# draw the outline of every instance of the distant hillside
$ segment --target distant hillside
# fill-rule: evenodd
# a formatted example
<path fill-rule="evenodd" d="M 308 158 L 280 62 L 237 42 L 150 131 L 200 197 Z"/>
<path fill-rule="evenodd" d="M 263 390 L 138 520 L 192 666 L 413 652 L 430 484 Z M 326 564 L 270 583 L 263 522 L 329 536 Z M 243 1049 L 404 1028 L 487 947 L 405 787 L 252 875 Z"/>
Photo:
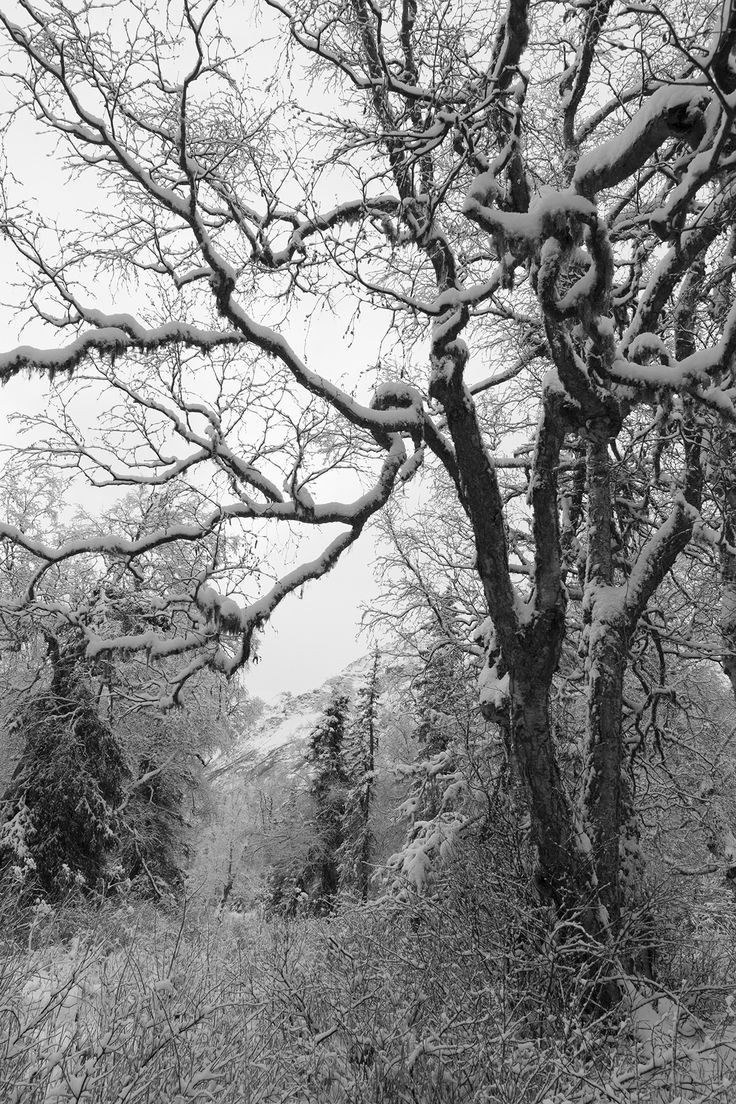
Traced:
<path fill-rule="evenodd" d="M 335 693 L 347 693 L 352 699 L 368 676 L 372 660 L 369 654 L 352 662 L 340 673 L 325 681 L 322 686 L 301 694 L 293 694 L 287 691 L 266 702 L 256 722 L 246 730 L 229 751 L 218 756 L 210 765 L 209 778 L 214 783 L 228 786 L 245 783 L 251 784 L 270 776 L 280 776 L 285 783 L 304 768 L 309 735 Z M 399 700 L 406 695 L 411 675 L 409 668 L 392 663 L 391 667 L 381 671 L 381 714 L 391 714 L 392 724 L 396 724 Z"/>

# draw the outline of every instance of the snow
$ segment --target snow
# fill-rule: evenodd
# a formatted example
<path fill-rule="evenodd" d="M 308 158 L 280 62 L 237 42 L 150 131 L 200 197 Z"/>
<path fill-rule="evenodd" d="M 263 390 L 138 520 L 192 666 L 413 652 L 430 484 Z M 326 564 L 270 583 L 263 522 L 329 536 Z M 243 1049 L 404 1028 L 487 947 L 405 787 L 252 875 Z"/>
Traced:
<path fill-rule="evenodd" d="M 696 396 L 707 405 L 709 405 L 732 421 L 736 421 L 736 404 L 733 399 L 736 399 L 736 389 L 730 389 L 726 391 L 718 387 L 710 386 L 697 389 L 695 391 Z"/>
<path fill-rule="evenodd" d="M 207 528 L 207 521 L 201 525 L 184 523 L 164 529 L 155 530 L 139 540 L 131 540 L 121 537 L 94 537 L 90 536 L 78 541 L 72 540 L 63 543 L 55 548 L 40 541 L 33 540 L 16 527 L 0 521 L 0 539 L 7 538 L 14 543 L 20 545 L 35 556 L 50 563 L 56 563 L 83 553 L 108 552 L 128 556 L 135 556 L 162 543 L 171 543 L 177 540 L 192 540 L 203 534 Z M 213 517 L 221 516 L 219 510 Z"/>
<path fill-rule="evenodd" d="M 146 651 L 151 658 L 163 658 L 174 655 L 199 647 L 203 642 L 201 634 L 187 633 L 180 637 L 168 639 L 162 638 L 152 631 L 144 633 L 105 638 L 91 636 L 86 651 L 87 656 L 92 658 L 110 651 Z"/>
<path fill-rule="evenodd" d="M 434 305 L 439 314 L 432 325 L 432 343 L 433 349 L 444 355 L 450 353 L 451 347 L 457 338 L 467 319 L 467 308 L 463 300 L 462 294 L 457 289 L 450 289 L 437 298 Z"/>
<path fill-rule="evenodd" d="M 229 449 L 222 448 L 222 443 L 218 443 L 217 453 L 228 458 L 235 469 L 240 479 L 252 486 L 273 502 L 282 502 L 282 496 L 275 484 L 252 465 L 242 465 Z"/>
<path fill-rule="evenodd" d="M 454 852 L 461 832 L 467 822 L 466 818 L 457 812 L 443 813 L 431 821 L 415 823 L 415 837 L 398 853 L 389 859 L 388 863 L 415 892 L 421 895 L 425 891 L 433 864 L 437 859 L 450 859 Z"/>
<path fill-rule="evenodd" d="M 263 728 L 259 727 L 259 732 L 254 735 L 252 742 L 259 753 L 266 753 L 286 745 L 301 737 L 306 738 L 321 716 L 320 711 L 309 711 L 303 712 L 299 710 L 281 721 L 266 735 L 262 735 Z"/>
<path fill-rule="evenodd" d="M 652 211 L 649 222 L 654 226 L 666 228 L 670 219 L 680 206 L 684 203 L 710 178 L 716 167 L 720 143 L 713 137 L 707 144 L 707 148 L 692 158 L 685 173 L 676 187 L 670 192 L 666 204 Z M 718 114 L 720 110 L 715 100 L 710 106 Z M 723 123 L 730 128 L 732 122 L 728 119 Z"/>
<path fill-rule="evenodd" d="M 704 109 L 710 101 L 710 94 L 700 85 L 686 83 L 667 85 L 659 88 L 645 101 L 624 129 L 600 145 L 582 155 L 573 176 L 573 186 L 579 193 L 590 196 L 604 188 L 614 187 L 630 175 L 635 168 L 642 164 L 660 143 L 664 135 L 664 119 L 667 113 L 683 109 Z"/>
<path fill-rule="evenodd" d="M 526 213 L 506 212 L 487 206 L 488 200 L 497 193 L 488 186 L 493 173 L 487 172 L 475 178 L 468 191 L 464 206 L 464 213 L 470 217 L 476 216 L 485 226 L 499 231 L 508 239 L 534 243 L 555 233 L 555 228 L 560 229 L 571 220 L 589 222 L 597 218 L 597 211 L 593 203 L 573 189 L 543 189 Z"/>
<path fill-rule="evenodd" d="M 478 677 L 479 700 L 481 705 L 490 706 L 497 710 L 501 710 L 508 701 L 509 689 L 509 677 L 508 673 L 502 676 L 498 676 L 497 665 L 490 667 L 484 665 Z"/>
<path fill-rule="evenodd" d="M 181 322 L 171 322 L 149 329 L 144 327 L 129 315 L 105 315 L 97 311 L 89 311 L 92 320 L 97 322 L 99 328 L 84 333 L 68 344 L 54 349 L 41 349 L 32 346 L 22 345 L 0 356 L 0 379 L 6 380 L 24 369 L 53 372 L 70 371 L 85 358 L 94 353 L 111 356 L 133 348 L 148 351 L 158 349 L 171 344 L 182 344 L 206 350 L 222 345 L 243 344 L 246 339 L 236 330 L 206 330 Z"/>
<path fill-rule="evenodd" d="M 377 386 L 374 393 L 374 404 L 377 409 L 387 409 L 391 407 L 399 407 L 403 408 L 417 406 L 421 408 L 423 401 L 422 394 L 417 388 L 402 380 L 391 380 Z"/>
<path fill-rule="evenodd" d="M 635 361 L 642 361 L 653 355 L 660 355 L 666 364 L 669 360 L 669 353 L 661 337 L 655 333 L 647 332 L 642 332 L 632 339 L 628 349 L 628 356 Z"/>
<path fill-rule="evenodd" d="M 173 344 L 190 345 L 205 351 L 216 346 L 252 344 L 281 360 L 297 380 L 308 390 L 323 397 L 355 424 L 395 431 L 417 427 L 421 420 L 421 405 L 414 403 L 399 415 L 394 411 L 379 411 L 361 405 L 346 392 L 319 374 L 310 370 L 294 351 L 283 336 L 266 326 L 258 324 L 241 308 L 232 307 L 239 324 L 239 329 L 205 330 L 180 322 L 173 322 L 149 329 L 142 326 L 130 315 L 104 315 L 100 312 L 90 311 L 91 317 L 104 325 L 81 335 L 69 344 L 58 348 L 45 350 L 30 346 L 20 346 L 0 357 L 0 379 L 6 380 L 24 369 L 53 372 L 71 371 L 85 358 L 94 353 L 109 356 L 133 349 L 149 351 Z"/>
<path fill-rule="evenodd" d="M 622 588 L 612 585 L 606 585 L 598 583 L 590 583 L 586 586 L 585 595 L 586 606 L 590 609 L 597 620 L 607 624 L 615 624 L 624 612 L 623 593 Z"/>
<path fill-rule="evenodd" d="M 449 382 L 453 377 L 456 371 L 466 363 L 469 357 L 469 351 L 466 343 L 461 339 L 457 339 L 447 342 L 445 337 L 452 332 L 452 326 L 448 323 L 447 327 L 436 327 L 433 333 L 433 343 L 441 347 L 441 355 L 431 354 L 431 361 L 432 368 L 430 389 L 439 382 Z"/>
<path fill-rule="evenodd" d="M 23 867 L 16 867 L 21 875 L 26 872 L 35 869 L 36 863 L 27 846 L 27 837 L 35 831 L 33 821 L 23 794 L 20 799 L 18 808 L 13 817 L 5 821 L 0 828 L 0 843 L 4 848 L 8 848 L 14 857 Z"/>
<path fill-rule="evenodd" d="M 271 254 L 271 263 L 276 267 L 286 264 L 296 252 L 304 250 L 306 241 L 311 236 L 363 218 L 367 213 L 388 215 L 396 213 L 400 209 L 401 201 L 395 196 L 387 193 L 382 195 L 364 199 L 346 201 L 314 217 L 305 219 L 298 224 L 291 234 L 286 247 Z"/>
<path fill-rule="evenodd" d="M 510 681 L 508 673 L 499 675 L 500 651 L 491 617 L 486 617 L 472 634 L 472 639 L 482 645 L 484 652 L 484 661 L 478 676 L 479 704 L 497 712 L 504 709 L 508 702 Z"/>
<path fill-rule="evenodd" d="M 590 613 L 590 623 L 586 628 L 586 641 L 588 657 L 588 678 L 593 679 L 596 665 L 591 662 L 597 653 L 597 649 L 608 640 L 611 628 L 623 629 L 626 615 L 625 592 L 621 587 L 596 583 L 587 583 L 584 593 L 584 608 Z"/>
<path fill-rule="evenodd" d="M 628 609 L 636 609 L 645 595 L 645 588 L 652 559 L 663 545 L 683 526 L 684 518 L 688 515 L 689 507 L 681 493 L 674 496 L 672 512 L 647 541 L 638 556 L 626 584 L 626 601 Z"/>
<path fill-rule="evenodd" d="M 710 388 L 709 371 L 717 360 L 717 349 L 715 350 L 700 350 L 679 363 L 672 361 L 667 356 L 668 364 L 635 364 L 620 357 L 615 360 L 610 370 L 613 377 L 625 382 L 636 383 L 676 390 L 696 384 L 704 386 L 714 393 L 718 393 L 719 389 Z M 647 346 L 636 345 L 640 352 Z"/>
<path fill-rule="evenodd" d="M 221 595 L 210 586 L 199 586 L 196 598 L 197 604 L 201 610 L 219 624 L 226 625 L 231 629 L 243 629 L 247 623 L 246 611 L 232 598 Z"/>
<path fill-rule="evenodd" d="M 313 512 L 316 508 L 315 502 L 311 494 L 305 485 L 302 485 L 294 488 L 294 500 L 305 509 Z"/>
<path fill-rule="evenodd" d="M 49 1079 L 45 1099 L 50 1100 L 60 1095 L 66 1100 L 65 1087 L 69 1079 L 62 1067 L 75 1050 L 82 1052 L 86 1017 L 94 1017 L 94 1006 L 102 990 L 100 968 L 86 952 L 80 951 L 78 939 L 74 939 L 68 949 L 53 947 L 32 956 L 30 976 L 23 989 L 22 1000 L 28 1020 L 43 1025 L 34 1032 L 34 1045 L 42 1049 L 44 1066 Z"/>
<path fill-rule="evenodd" d="M 270 327 L 257 323 L 239 304 L 231 303 L 230 310 L 245 338 L 258 348 L 280 360 L 298 383 L 311 393 L 319 395 L 353 423 L 371 428 L 379 428 L 391 433 L 420 427 L 420 419 L 415 408 L 409 408 L 399 413 L 395 410 L 383 411 L 374 410 L 359 403 L 349 394 L 320 374 L 311 370 L 295 352 L 285 337 Z"/>

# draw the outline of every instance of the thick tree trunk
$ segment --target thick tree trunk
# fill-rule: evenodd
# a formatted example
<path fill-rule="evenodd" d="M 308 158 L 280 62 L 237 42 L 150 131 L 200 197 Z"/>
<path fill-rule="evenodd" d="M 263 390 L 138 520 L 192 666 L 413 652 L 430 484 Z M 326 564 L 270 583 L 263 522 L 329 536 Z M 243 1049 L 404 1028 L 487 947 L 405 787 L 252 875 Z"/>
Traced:
<path fill-rule="evenodd" d="M 549 721 L 547 688 L 538 684 L 532 677 L 517 677 L 511 683 L 511 724 L 515 752 L 528 797 L 531 818 L 532 836 L 538 850 L 539 862 L 538 881 L 540 892 L 566 916 L 575 915 L 590 935 L 599 938 L 604 935 L 595 889 L 595 879 L 587 839 L 578 822 L 559 770 Z"/>
<path fill-rule="evenodd" d="M 614 585 L 611 467 L 608 446 L 610 428 L 602 418 L 587 424 L 588 547 L 584 610 L 586 628 L 587 734 L 585 817 L 592 843 L 599 890 L 614 934 L 624 930 L 635 911 L 644 915 L 642 874 L 638 851 L 638 829 L 633 802 L 631 780 L 624 760 L 622 722 L 624 681 L 631 638 L 647 603 L 690 540 L 701 495 L 700 438 L 698 425 L 687 420 L 683 424 L 685 463 L 683 496 L 641 549 L 624 585 Z M 652 956 L 630 956 L 630 966 L 642 971 Z"/>
<path fill-rule="evenodd" d="M 586 657 L 587 704 L 584 815 L 592 845 L 599 897 L 613 936 L 628 928 L 633 914 L 644 915 L 642 866 L 640 861 L 638 824 L 633 802 L 633 786 L 624 756 L 622 723 L 624 682 L 634 621 L 626 605 L 626 588 L 614 585 L 611 465 L 608 442 L 611 428 L 603 420 L 588 425 L 587 474 L 588 515 L 587 520 L 588 549 L 584 606 L 587 650 Z M 625 966 L 638 972 L 651 973 L 651 956 L 648 950 L 643 954 L 623 954 Z"/>
<path fill-rule="evenodd" d="M 557 492 L 557 466 L 565 432 L 565 418 L 555 389 L 546 394 L 537 443 L 531 492 L 535 545 L 534 586 L 531 598 L 522 611 L 510 579 L 501 496 L 493 464 L 485 449 L 473 406 L 465 388 L 451 386 L 448 374 L 437 374 L 433 394 L 443 402 L 456 453 L 461 499 L 473 527 L 479 577 L 483 583 L 497 643 L 509 679 L 511 743 L 529 801 L 533 838 L 539 854 L 539 891 L 566 916 L 574 915 L 594 939 L 606 940 L 605 917 L 598 905 L 589 841 L 579 825 L 560 772 L 549 720 L 550 687 L 557 668 L 565 630 L 566 593 L 563 587 Z"/>

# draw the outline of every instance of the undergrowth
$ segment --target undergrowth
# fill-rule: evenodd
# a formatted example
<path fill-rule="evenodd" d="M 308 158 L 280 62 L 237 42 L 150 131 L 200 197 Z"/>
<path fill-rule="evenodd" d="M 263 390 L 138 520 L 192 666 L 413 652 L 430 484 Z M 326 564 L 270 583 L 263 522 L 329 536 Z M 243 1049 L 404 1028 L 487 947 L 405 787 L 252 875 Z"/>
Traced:
<path fill-rule="evenodd" d="M 190 899 L 186 907 L 164 913 L 149 906 L 103 902 L 95 910 L 72 900 L 54 910 L 41 903 L 19 913 L 7 904 L 0 945 L 0 1099 L 15 1104 L 153 1104 L 216 1101 L 220 1104 L 317 1101 L 405 1104 L 591 1104 L 595 1102 L 727 1101 L 732 1098 L 723 1052 L 697 1079 L 685 1064 L 692 1039 L 682 1022 L 680 1053 L 657 1062 L 656 1048 L 646 1055 L 625 1011 L 590 1007 L 590 971 L 582 969 L 585 948 L 572 932 L 553 927 L 548 912 L 524 897 L 524 886 L 496 884 L 487 872 L 485 891 L 479 893 L 472 870 L 457 870 L 427 898 L 382 899 L 366 905 L 344 901 L 330 918 L 267 922 L 253 915 L 219 917 Z M 715 963 L 733 962 L 720 929 L 703 935 L 696 960 L 709 965 L 708 978 L 692 978 L 691 988 L 727 1029 L 732 1006 L 727 973 L 714 977 Z"/>

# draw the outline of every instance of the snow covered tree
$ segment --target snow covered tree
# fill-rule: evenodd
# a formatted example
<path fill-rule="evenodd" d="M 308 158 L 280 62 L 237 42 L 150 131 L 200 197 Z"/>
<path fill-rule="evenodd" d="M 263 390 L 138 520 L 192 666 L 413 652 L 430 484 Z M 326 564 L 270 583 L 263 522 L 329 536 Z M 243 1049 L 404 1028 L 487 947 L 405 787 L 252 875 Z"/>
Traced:
<path fill-rule="evenodd" d="M 394 890 L 403 893 L 407 886 L 415 893 L 425 894 L 441 883 L 441 869 L 463 849 L 467 858 L 484 852 L 492 835 L 503 842 L 504 855 L 497 854 L 498 863 L 505 862 L 509 851 L 518 851 L 519 828 L 525 808 L 511 815 L 508 750 L 498 729 L 487 722 L 479 706 L 477 689 L 478 673 L 467 657 L 473 642 L 465 639 L 453 601 L 442 590 L 442 578 L 423 579 L 421 587 L 412 591 L 411 611 L 402 619 L 403 645 L 417 644 L 419 655 L 411 655 L 409 670 L 414 669 L 404 704 L 407 716 L 412 718 L 406 760 L 399 769 L 405 789 L 398 809 L 405 824 L 405 841 L 388 860 Z M 431 596 L 430 609 L 420 603 L 420 595 Z M 412 614 L 416 615 L 420 628 L 410 626 Z M 412 584 L 417 584 L 417 574 L 411 573 Z M 406 596 L 413 590 L 407 585 Z"/>
<path fill-rule="evenodd" d="M 111 730 L 99 716 L 96 698 L 80 650 L 80 640 L 67 637 L 48 639 L 52 670 L 49 687 L 29 695 L 13 721 L 25 746 L 12 781 L 0 804 L 0 873 L 6 882 L 16 879 L 31 892 L 38 891 L 53 899 L 76 884 L 93 890 L 99 886 L 108 858 L 117 848 L 119 825 L 118 812 L 127 775 L 124 753 Z"/>
<path fill-rule="evenodd" d="M 344 840 L 344 815 L 350 779 L 345 758 L 345 741 L 348 719 L 349 697 L 337 692 L 310 735 L 308 757 L 312 773 L 310 792 L 314 800 L 316 847 L 310 861 L 314 871 L 315 883 L 313 891 L 314 907 L 319 911 L 328 910 L 339 889 L 339 853 Z"/>
<path fill-rule="evenodd" d="M 6 711 L 2 752 L 8 767 L 0 792 L 16 793 L 19 773 L 23 789 L 30 775 L 45 773 L 28 763 L 39 753 L 36 741 L 45 738 L 40 728 L 31 739 L 28 728 L 43 701 L 42 713 L 58 719 L 58 747 L 53 756 L 52 776 L 66 769 L 64 758 L 74 754 L 75 739 L 64 737 L 64 703 L 58 699 L 60 678 L 82 693 L 124 761 L 120 792 L 112 814 L 117 836 L 115 860 L 121 874 L 135 881 L 137 889 L 159 896 L 180 886 L 187 849 L 185 812 L 193 816 L 195 797 L 203 788 L 203 757 L 227 736 L 228 702 L 235 696 L 218 677 L 204 673 L 197 677 L 198 690 L 175 717 L 156 708 L 167 675 L 165 663 L 152 670 L 139 654 L 107 653 L 98 659 L 87 657 L 82 625 L 103 625 L 122 634 L 165 628 L 176 615 L 156 608 L 149 598 L 164 578 L 181 578 L 192 567 L 183 558 L 174 564 L 164 551 L 139 562 L 131 573 L 118 563 L 97 562 L 95 576 L 79 576 L 73 561 L 43 579 L 32 611 L 13 604 L 34 569 L 25 553 L 10 544 L 0 571 L 0 588 L 6 600 L 2 644 L 2 698 Z M 19 463 L 10 461 L 0 480 L 9 514 L 28 514 L 39 540 L 51 532 L 95 530 L 95 522 L 80 516 L 62 523 L 58 515 L 63 502 L 62 481 L 36 469 L 21 471 Z M 143 492 L 131 494 L 108 512 L 133 530 L 147 514 L 162 518 L 171 507 L 170 496 Z M 45 848 L 44 833 L 55 829 L 38 815 L 33 848 Z M 65 622 L 63 610 L 76 609 L 77 629 Z M 46 681 L 47 656 L 51 658 L 51 687 L 39 692 Z M 208 554 L 202 547 L 194 555 Z M 12 787 L 10 777 L 17 766 Z"/>
<path fill-rule="evenodd" d="M 471 681 L 462 666 L 463 655 L 455 646 L 452 637 L 442 636 L 436 625 L 425 623 L 424 644 L 420 653 L 421 668 L 412 686 L 413 710 L 415 721 L 413 733 L 417 751 L 411 795 L 405 805 L 414 823 L 432 820 L 441 812 L 444 804 L 444 786 L 453 775 L 458 752 L 470 737 L 473 706 L 477 707 L 477 695 L 468 696 Z M 442 611 L 442 623 L 451 631 L 454 621 L 451 603 L 439 597 L 435 606 Z"/>
<path fill-rule="evenodd" d="M 309 736 L 306 763 L 310 771 L 307 788 L 308 805 L 300 809 L 300 793 L 293 791 L 273 817 L 271 851 L 280 835 L 283 841 L 275 849 L 280 852 L 266 871 L 264 897 L 267 912 L 292 918 L 299 909 L 321 914 L 329 911 L 340 887 L 342 850 L 344 843 L 346 801 L 350 790 L 350 779 L 346 762 L 346 737 L 348 725 L 349 696 L 336 691 Z"/>
<path fill-rule="evenodd" d="M 25 549 L 38 565 L 19 603 L 33 607 L 44 575 L 69 559 L 107 555 L 132 568 L 153 549 L 209 541 L 211 561 L 156 598 L 157 610 L 176 609 L 179 621 L 122 636 L 84 625 L 90 655 L 123 648 L 182 660 L 172 698 L 198 669 L 234 672 L 251 658 L 255 633 L 286 595 L 329 570 L 402 484 L 432 463 L 443 469 L 473 537 L 473 567 L 481 589 L 484 709 L 506 727 L 527 795 L 542 887 L 561 914 L 574 914 L 592 939 L 614 946 L 632 904 L 623 862 L 636 838 L 633 793 L 623 740 L 624 682 L 634 640 L 663 582 L 690 545 L 707 540 L 722 552 L 713 585 L 723 591 L 723 657 L 733 660 L 732 493 L 721 474 L 732 422 L 736 312 L 731 291 L 736 193 L 733 110 L 736 9 L 732 3 L 664 4 L 475 5 L 267 0 L 265 25 L 248 40 L 241 13 L 212 5 L 118 6 L 112 34 L 108 8 L 51 1 L 1 13 L 17 100 L 5 126 L 8 149 L 29 120 L 51 134 L 76 183 L 93 182 L 99 217 L 55 223 L 9 179 L 4 189 L 3 239 L 19 258 L 29 286 L 18 302 L 37 336 L 0 356 L 0 377 L 72 375 L 45 421 L 49 455 L 98 486 L 189 484 L 198 501 L 179 521 L 53 544 L 4 523 L 0 535 Z M 583 801 L 574 801 L 560 763 L 550 704 L 563 649 L 579 627 L 585 712 Z M 278 557 L 255 541 L 294 523 L 322 537 L 323 545 L 258 589 Z M 81 432 L 73 411 L 79 390 L 100 395 L 100 437 Z M 280 36 L 293 84 L 273 76 L 273 36 Z M 295 117 L 292 98 L 302 93 L 320 108 Z M 243 569 L 231 588 L 223 566 Z"/>
<path fill-rule="evenodd" d="M 370 670 L 365 682 L 359 687 L 348 729 L 344 758 L 349 787 L 345 799 L 345 809 L 343 817 L 343 839 L 340 849 L 339 877 L 342 888 L 353 887 L 363 901 L 367 900 L 372 867 L 373 848 L 375 841 L 371 826 L 371 811 L 376 779 L 376 756 L 378 745 L 378 709 L 380 698 L 380 658 L 377 648 L 373 653 Z"/>

